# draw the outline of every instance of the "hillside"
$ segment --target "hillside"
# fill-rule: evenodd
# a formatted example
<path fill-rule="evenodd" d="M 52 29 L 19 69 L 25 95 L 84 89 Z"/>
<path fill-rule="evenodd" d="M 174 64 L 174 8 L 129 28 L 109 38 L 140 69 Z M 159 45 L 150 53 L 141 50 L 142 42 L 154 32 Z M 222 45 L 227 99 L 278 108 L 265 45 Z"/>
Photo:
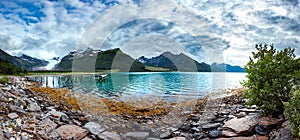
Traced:
<path fill-rule="evenodd" d="M 114 70 L 125 71 L 146 71 L 145 69 L 145 65 L 135 60 L 134 59 L 117 48 L 117 49 L 106 50 L 106 51 L 88 49 L 82 52 L 72 52 L 62 58 L 61 62 L 56 65 L 54 69 L 56 70 L 73 71 L 87 71 L 91 72 L 92 71 L 109 70 L 114 69 Z"/>
<path fill-rule="evenodd" d="M 26 70 L 18 67 L 6 60 L 0 59 L 0 74 L 5 74 L 3 75 L 10 74 L 8 75 L 14 74 L 18 74 L 26 72 Z"/>
<path fill-rule="evenodd" d="M 205 62 L 200 63 L 193 59 L 182 53 L 178 54 L 177 55 L 170 52 L 165 52 L 160 55 L 155 57 L 149 58 L 142 56 L 137 60 L 147 66 L 158 67 L 166 68 L 174 71 L 191 72 L 245 72 L 244 68 L 242 68 L 239 66 L 232 66 L 228 64 L 223 64 L 225 63 L 220 64 L 214 63 L 211 65 L 204 63 Z"/>
<path fill-rule="evenodd" d="M 4 51 L 0 49 L 0 59 L 5 60 L 13 64 L 18 67 L 27 69 L 28 70 L 37 70 L 42 68 L 40 67 L 44 67 L 47 66 L 49 62 L 44 60 L 42 60 L 28 56 L 23 54 L 23 55 L 19 57 L 15 56 L 12 56 Z"/>
<path fill-rule="evenodd" d="M 181 53 L 177 55 L 170 52 L 165 52 L 157 57 L 147 58 L 143 56 L 138 59 L 140 62 L 148 66 L 159 67 L 166 68 L 174 71 L 191 72 L 211 72 L 210 65 L 204 63 L 200 63 L 194 60 L 186 55 L 182 53 Z"/>

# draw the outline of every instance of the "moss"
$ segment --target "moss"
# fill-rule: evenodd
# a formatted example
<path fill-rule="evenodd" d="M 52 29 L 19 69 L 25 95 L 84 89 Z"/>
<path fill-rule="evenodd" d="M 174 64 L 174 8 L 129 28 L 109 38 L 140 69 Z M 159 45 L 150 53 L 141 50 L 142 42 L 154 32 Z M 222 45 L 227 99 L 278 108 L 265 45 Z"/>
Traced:
<path fill-rule="evenodd" d="M 78 103 L 76 98 L 72 96 L 69 90 L 64 88 L 62 89 L 57 89 L 46 87 L 47 88 L 33 87 L 30 89 L 36 92 L 44 93 L 50 96 L 53 101 L 57 104 L 61 105 L 65 110 L 80 110 Z"/>
<path fill-rule="evenodd" d="M 8 78 L 6 77 L 2 77 L 4 78 L 0 78 L 0 83 L 2 84 L 6 84 L 8 82 Z"/>

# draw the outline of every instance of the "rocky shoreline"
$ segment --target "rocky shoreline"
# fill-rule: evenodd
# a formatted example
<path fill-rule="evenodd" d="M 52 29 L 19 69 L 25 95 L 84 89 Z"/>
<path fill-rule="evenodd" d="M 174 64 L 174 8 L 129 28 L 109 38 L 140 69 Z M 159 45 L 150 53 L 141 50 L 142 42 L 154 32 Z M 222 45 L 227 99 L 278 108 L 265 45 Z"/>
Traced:
<path fill-rule="evenodd" d="M 8 84 L 4 85 L 0 84 L 0 139 L 19 140 L 42 139 L 63 139 L 88 140 L 93 139 L 116 140 L 150 140 L 167 139 L 176 140 L 205 139 L 228 140 L 265 140 L 269 139 L 280 140 L 287 140 L 293 138 L 290 131 L 290 125 L 282 115 L 275 118 L 271 117 L 261 117 L 256 106 L 246 107 L 247 100 L 242 97 L 242 90 L 232 90 L 226 97 L 216 96 L 210 96 L 194 104 L 195 107 L 183 106 L 172 106 L 176 111 L 171 112 L 161 104 L 141 110 L 127 105 L 125 109 L 130 110 L 131 107 L 135 110 L 128 114 L 119 111 L 118 105 L 124 106 L 124 102 L 114 102 L 108 101 L 104 102 L 116 105 L 108 107 L 109 113 L 106 114 L 102 112 L 96 115 L 84 110 L 77 109 L 63 100 L 56 100 L 45 93 L 38 92 L 31 89 L 34 84 L 20 77 L 14 77 L 9 80 Z M 171 122 L 172 118 L 183 116 L 182 122 Z M 172 125 L 167 121 L 177 124 Z M 69 102 L 74 102 L 70 98 Z M 120 128 L 120 130 L 113 129 Z"/>

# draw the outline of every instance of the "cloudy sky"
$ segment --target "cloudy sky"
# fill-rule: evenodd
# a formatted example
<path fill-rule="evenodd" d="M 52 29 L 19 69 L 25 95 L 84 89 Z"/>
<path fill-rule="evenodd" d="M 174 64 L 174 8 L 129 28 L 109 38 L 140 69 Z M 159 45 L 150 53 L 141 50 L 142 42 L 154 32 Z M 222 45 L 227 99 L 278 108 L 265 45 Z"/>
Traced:
<path fill-rule="evenodd" d="M 214 0 L 99 0 L 99 1 L 87 0 L 0 0 L 0 48 L 13 55 L 21 55 L 22 53 L 42 59 L 48 60 L 54 57 L 62 57 L 71 51 L 78 50 L 83 50 L 89 47 L 95 49 L 99 49 L 103 50 L 111 48 L 120 48 L 125 52 L 136 58 L 142 55 L 149 57 L 156 56 L 165 51 L 170 51 L 174 53 L 184 53 L 201 62 L 205 62 L 209 63 L 216 62 L 244 66 L 254 48 L 256 43 L 272 43 L 279 49 L 286 47 L 294 47 L 298 57 L 300 53 L 300 5 L 298 0 L 279 0 L 275 2 L 270 0 L 263 1 L 261 0 L 224 0 L 220 1 Z M 54 65 L 57 61 L 52 61 L 48 68 Z"/>

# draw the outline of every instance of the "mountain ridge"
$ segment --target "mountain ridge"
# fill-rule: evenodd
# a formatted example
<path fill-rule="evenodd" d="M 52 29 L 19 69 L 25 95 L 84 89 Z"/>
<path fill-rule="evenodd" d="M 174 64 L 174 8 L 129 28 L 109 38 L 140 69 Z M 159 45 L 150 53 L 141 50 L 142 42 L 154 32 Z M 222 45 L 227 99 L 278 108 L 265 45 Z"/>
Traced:
<path fill-rule="evenodd" d="M 9 62 L 18 67 L 23 68 L 29 70 L 38 70 L 43 68 L 41 67 L 43 67 L 47 66 L 49 62 L 48 61 L 36 58 L 23 54 L 19 57 L 15 56 L 13 56 L 4 51 L 5 50 L 0 49 L 0 59 L 5 60 Z"/>
<path fill-rule="evenodd" d="M 170 52 L 164 52 L 158 56 L 149 58 L 147 58 L 144 56 L 139 57 L 137 60 L 147 66 L 161 67 L 170 69 L 174 71 L 179 71 L 198 72 L 245 72 L 244 68 L 243 68 L 239 66 L 232 66 L 229 64 L 222 63 L 220 64 L 214 63 L 210 65 L 203 62 L 201 63 L 191 58 L 183 53 L 178 54 L 174 54 Z"/>

